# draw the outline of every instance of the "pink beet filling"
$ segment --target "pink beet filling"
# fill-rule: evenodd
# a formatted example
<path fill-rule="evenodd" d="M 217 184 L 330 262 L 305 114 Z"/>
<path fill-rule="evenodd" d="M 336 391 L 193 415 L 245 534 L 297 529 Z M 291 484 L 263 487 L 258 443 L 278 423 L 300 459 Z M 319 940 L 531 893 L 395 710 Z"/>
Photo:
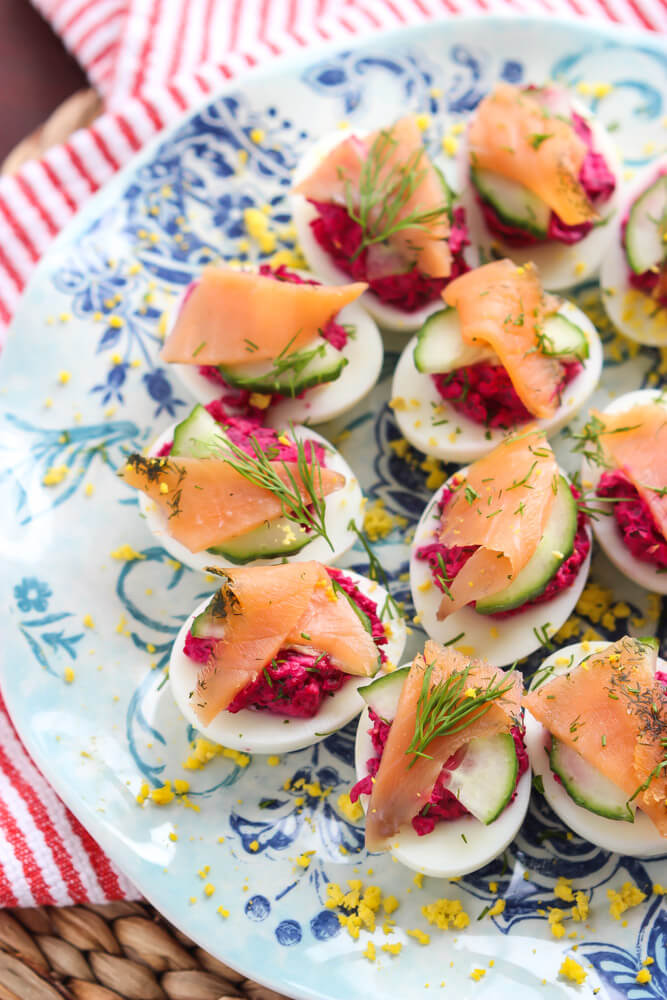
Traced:
<path fill-rule="evenodd" d="M 539 237 L 517 226 L 509 224 L 501 219 L 492 205 L 477 195 L 477 200 L 483 213 L 486 224 L 489 229 L 510 246 L 521 247 L 553 240 L 570 245 L 580 242 L 593 228 L 593 222 L 585 222 L 574 225 L 565 224 L 555 212 L 551 212 L 546 238 Z M 580 168 L 579 181 L 590 201 L 597 207 L 609 200 L 616 187 L 616 178 L 609 168 L 604 156 L 593 149 L 593 135 L 587 122 L 574 111 L 571 118 L 575 132 L 587 145 L 587 152 Z"/>
<path fill-rule="evenodd" d="M 579 510 L 577 521 L 577 527 L 572 554 L 562 563 L 541 594 L 513 609 L 487 616 L 493 619 L 503 619 L 515 616 L 529 608 L 549 601 L 573 584 L 590 549 L 590 541 L 587 530 L 587 516 Z M 434 584 L 444 594 L 441 560 L 444 564 L 447 578 L 450 585 L 477 547 L 473 545 L 448 547 L 436 539 L 438 534 L 434 531 L 434 541 L 418 548 L 416 555 L 418 559 L 428 562 Z M 440 509 L 442 513 L 454 492 L 446 489 L 440 501 Z M 579 499 L 581 493 L 572 485 L 571 490 L 575 499 Z"/>
<path fill-rule="evenodd" d="M 271 663 L 267 665 L 255 680 L 240 691 L 226 709 L 233 714 L 243 709 L 261 710 L 292 718 L 311 718 L 317 714 L 325 697 L 339 691 L 351 676 L 335 667 L 328 655 L 323 656 L 317 652 L 307 653 L 288 648 L 280 651 Z M 327 568 L 327 572 L 369 618 L 373 637 L 380 653 L 382 663 L 387 659 L 383 647 L 388 642 L 378 615 L 376 603 L 358 589 L 353 581 L 338 569 Z M 184 646 L 184 654 L 197 663 L 206 664 L 214 651 L 215 640 L 204 637 L 195 637 L 188 631 Z"/>
<path fill-rule="evenodd" d="M 394 258 L 394 266 L 403 268 L 393 273 L 380 276 L 374 273 L 371 264 L 377 255 L 370 258 L 368 247 L 355 257 L 362 239 L 362 227 L 348 215 L 344 206 L 323 202 L 311 201 L 319 214 L 310 224 L 315 239 L 345 274 L 357 281 L 365 281 L 382 302 L 409 313 L 437 300 L 447 283 L 468 270 L 462 251 L 469 241 L 463 208 L 454 209 L 449 244 L 452 255 L 452 270 L 449 278 L 430 278 L 413 269 L 407 270 Z"/>
<path fill-rule="evenodd" d="M 622 501 L 610 504 L 615 521 L 623 542 L 636 559 L 655 565 L 658 569 L 667 569 L 667 542 L 658 527 L 648 505 L 633 485 L 622 472 L 616 470 L 603 473 L 598 484 L 596 492 L 599 497 L 607 497 Z"/>
<path fill-rule="evenodd" d="M 534 416 L 529 412 L 520 399 L 505 368 L 501 365 L 480 362 L 476 364 L 463 367 L 447 374 L 435 374 L 431 377 L 441 397 L 451 403 L 455 410 L 475 422 L 494 428 L 510 428 L 533 420 Z M 582 369 L 580 361 L 563 361 L 562 366 L 562 377 L 557 392 L 560 399 L 564 390 L 576 377 Z"/>
<path fill-rule="evenodd" d="M 412 825 L 418 835 L 423 836 L 432 832 L 438 822 L 455 820 L 470 813 L 446 786 L 450 774 L 460 763 L 464 755 L 464 751 L 459 751 L 446 762 L 439 774 L 428 802 L 412 819 Z M 366 762 L 367 775 L 356 783 L 350 791 L 350 800 L 355 803 L 361 794 L 370 795 L 372 791 L 373 779 L 377 773 L 391 728 L 391 724 L 369 709 L 372 726 L 368 731 L 376 754 Z M 523 740 L 523 734 L 519 727 L 515 726 L 511 729 L 518 760 L 517 778 L 514 791 L 510 801 L 514 801 L 519 780 L 528 767 L 528 756 Z"/>
<path fill-rule="evenodd" d="M 667 309 L 667 295 L 653 296 L 653 292 L 661 279 L 660 270 L 649 270 L 637 274 L 630 266 L 626 255 L 628 281 L 630 285 L 650 297 L 654 298 L 656 306 Z M 621 223 L 621 242 L 625 252 L 626 246 L 626 228 L 629 216 L 629 209 Z M 661 168 L 650 183 L 636 198 L 635 201 L 662 175 L 667 172 L 667 168 Z"/>

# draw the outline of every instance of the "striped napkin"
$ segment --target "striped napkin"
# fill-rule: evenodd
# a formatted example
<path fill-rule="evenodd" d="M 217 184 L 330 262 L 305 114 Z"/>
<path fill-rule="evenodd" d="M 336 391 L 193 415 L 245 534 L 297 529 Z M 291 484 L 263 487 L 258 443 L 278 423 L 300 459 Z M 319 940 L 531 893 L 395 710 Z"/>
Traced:
<path fill-rule="evenodd" d="M 421 22 L 437 16 L 490 12 L 547 13 L 608 21 L 667 33 L 666 0 L 177 0 L 31 0 L 82 65 L 104 101 L 105 111 L 90 128 L 82 129 L 38 160 L 29 161 L 15 175 L 0 178 L 0 342 L 20 295 L 39 257 L 84 201 L 161 128 L 179 116 L 183 110 L 246 69 L 275 56 L 329 41 L 345 41 L 352 36 Z M 136 891 L 118 872 L 38 772 L 19 741 L 0 698 L 0 906 L 60 905 L 136 897 Z"/>

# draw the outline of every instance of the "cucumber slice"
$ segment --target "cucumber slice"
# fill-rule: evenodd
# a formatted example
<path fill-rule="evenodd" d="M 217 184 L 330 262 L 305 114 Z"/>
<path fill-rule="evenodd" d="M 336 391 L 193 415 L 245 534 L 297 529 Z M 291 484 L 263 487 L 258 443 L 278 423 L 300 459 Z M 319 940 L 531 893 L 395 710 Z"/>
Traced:
<path fill-rule="evenodd" d="M 543 354 L 559 358 L 574 358 L 583 362 L 589 357 L 589 345 L 583 330 L 572 322 L 561 313 L 555 313 L 545 318 L 541 336 L 540 349 Z"/>
<path fill-rule="evenodd" d="M 563 476 L 559 476 L 556 494 L 544 534 L 531 559 L 512 582 L 502 590 L 476 603 L 475 610 L 481 614 L 491 614 L 516 608 L 542 593 L 563 562 L 572 554 L 577 525 L 577 506 L 569 485 Z"/>
<path fill-rule="evenodd" d="M 495 356 L 493 352 L 478 346 L 465 344 L 461 335 L 457 311 L 450 307 L 432 314 L 425 322 L 417 334 L 417 343 L 413 351 L 414 364 L 418 371 L 425 374 L 438 373 L 445 373 Z"/>
<path fill-rule="evenodd" d="M 500 219 L 508 225 L 515 226 L 536 236 L 543 239 L 547 237 L 551 210 L 543 200 L 519 183 L 487 169 L 476 169 L 471 167 L 470 174 L 472 182 L 482 199 L 492 205 Z"/>
<path fill-rule="evenodd" d="M 313 536 L 302 527 L 286 517 L 282 516 L 265 523 L 239 537 L 230 539 L 217 546 L 211 547 L 207 551 L 217 555 L 221 555 L 236 565 L 242 565 L 258 559 L 266 559 L 292 555 L 298 552 L 312 540 Z"/>
<path fill-rule="evenodd" d="M 667 252 L 667 244 L 664 239 L 667 228 L 667 174 L 662 174 L 633 204 L 629 214 L 625 232 L 625 248 L 628 261 L 633 271 L 640 274 L 659 266 L 665 259 Z"/>
<path fill-rule="evenodd" d="M 359 693 L 367 704 L 378 716 L 387 721 L 391 721 L 395 716 L 399 698 L 405 680 L 411 667 L 407 666 L 395 670 L 390 673 L 383 675 L 373 682 L 358 689 Z"/>
<path fill-rule="evenodd" d="M 431 315 L 418 332 L 413 355 L 415 367 L 424 374 L 445 373 L 486 360 L 494 359 L 498 362 L 497 355 L 489 348 L 465 343 L 461 335 L 457 311 L 453 308 L 446 308 Z M 541 351 L 547 355 L 557 357 L 572 357 L 584 361 L 589 355 L 588 341 L 583 331 L 563 315 L 556 313 L 545 318 L 542 331 Z"/>
<path fill-rule="evenodd" d="M 214 453 L 219 452 L 226 439 L 222 428 L 201 404 L 197 404 L 186 419 L 177 425 L 174 430 L 171 455 L 183 457 L 204 458 Z"/>
<path fill-rule="evenodd" d="M 459 765 L 450 773 L 446 786 L 476 819 L 488 826 L 496 819 L 510 800 L 516 784 L 518 764 L 514 740 L 511 734 L 505 733 L 487 737 L 473 739 L 465 746 L 465 753 Z"/>
<path fill-rule="evenodd" d="M 258 362 L 228 367 L 221 364 L 218 369 L 227 383 L 238 388 L 266 394 L 277 394 L 288 397 L 295 398 L 307 389 L 337 379 L 348 362 L 346 357 L 324 339 L 320 339 L 312 348 L 286 355 L 282 359 L 272 362 Z"/>
<path fill-rule="evenodd" d="M 552 747 L 549 757 L 551 769 L 560 779 L 565 790 L 576 804 L 598 815 L 614 820 L 634 822 L 635 814 L 635 807 L 633 803 L 628 803 L 628 797 L 622 789 L 602 774 L 571 747 L 552 737 Z"/>

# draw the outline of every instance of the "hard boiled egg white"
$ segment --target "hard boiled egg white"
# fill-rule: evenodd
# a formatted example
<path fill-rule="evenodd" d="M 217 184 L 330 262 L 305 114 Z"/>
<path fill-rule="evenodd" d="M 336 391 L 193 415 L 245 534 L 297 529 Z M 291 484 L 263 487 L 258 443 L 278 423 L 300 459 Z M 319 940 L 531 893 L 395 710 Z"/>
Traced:
<path fill-rule="evenodd" d="M 310 224 L 318 215 L 317 211 L 302 194 L 294 193 L 290 197 L 293 219 L 301 249 L 311 269 L 320 280 L 330 284 L 349 283 L 352 279 L 334 261 L 315 239 Z M 369 290 L 362 295 L 359 302 L 383 329 L 408 334 L 418 330 L 432 313 L 443 307 L 440 296 L 432 303 L 412 312 L 407 312 L 381 301 L 376 294 Z M 294 175 L 295 186 L 312 172 L 327 153 L 353 132 L 349 129 L 327 134 L 314 144 L 299 164 Z M 361 136 L 365 132 L 354 132 Z"/>
<path fill-rule="evenodd" d="M 610 510 L 610 515 L 600 515 L 593 522 L 593 531 L 598 542 L 612 563 L 624 574 L 640 586 L 657 593 L 667 594 L 667 574 L 661 573 L 654 564 L 637 559 L 624 543 L 613 514 L 613 506 L 601 500 L 596 504 L 593 496 L 592 506 Z M 620 413 L 636 406 L 658 401 L 667 409 L 667 398 L 659 390 L 645 389 L 628 393 L 615 399 L 603 412 L 608 413 Z M 594 494 L 602 474 L 606 470 L 585 460 L 582 464 L 582 484 L 586 492 Z"/>
<path fill-rule="evenodd" d="M 447 461 L 460 462 L 474 461 L 491 451 L 508 433 L 498 428 L 488 428 L 457 412 L 449 401 L 443 399 L 438 392 L 431 375 L 420 373 L 415 366 L 413 353 L 418 340 L 413 337 L 400 356 L 393 379 L 392 392 L 395 419 L 403 436 L 413 445 L 421 451 Z M 585 314 L 570 302 L 565 302 L 559 312 L 582 329 L 589 345 L 589 355 L 578 375 L 565 389 L 560 406 L 553 417 L 534 421 L 534 425 L 545 430 L 549 438 L 569 422 L 590 397 L 598 384 L 602 368 L 603 354 L 601 343 L 595 327 Z"/>
<path fill-rule="evenodd" d="M 337 316 L 337 321 L 354 329 L 341 353 L 348 361 L 337 380 L 310 388 L 298 398 L 285 398 L 270 405 L 267 412 L 267 422 L 274 427 L 287 426 L 290 422 L 316 424 L 338 417 L 358 403 L 374 386 L 379 378 L 383 359 L 383 342 L 376 324 L 363 308 L 355 302 L 343 308 Z M 197 401 L 205 405 L 219 398 L 226 391 L 223 386 L 201 374 L 197 365 L 174 364 L 169 367 L 176 371 L 183 384 Z"/>
<path fill-rule="evenodd" d="M 667 346 L 667 310 L 656 311 L 656 302 L 629 284 L 630 269 L 622 243 L 622 226 L 634 202 L 656 178 L 660 169 L 667 167 L 667 155 L 653 162 L 641 171 L 624 193 L 623 203 L 609 235 L 608 247 L 602 262 L 600 276 L 603 303 L 610 320 L 621 332 L 634 341 L 653 346 Z"/>
<path fill-rule="evenodd" d="M 616 188 L 609 200 L 600 209 L 601 217 L 610 221 L 596 226 L 579 243 L 568 245 L 552 241 L 547 244 L 534 244 L 521 248 L 509 246 L 489 231 L 478 203 L 469 173 L 469 148 L 466 135 L 462 137 L 458 162 L 460 174 L 461 202 L 465 209 L 471 242 L 489 256 L 509 257 L 519 265 L 532 261 L 538 267 L 544 288 L 555 291 L 567 288 L 594 277 L 611 236 L 611 221 L 620 205 L 620 160 L 616 147 L 606 130 L 594 119 L 582 104 L 572 101 L 572 108 L 584 118 L 592 129 L 595 149 L 603 154 L 608 165 L 616 178 Z"/>
<path fill-rule="evenodd" d="M 207 727 L 202 727 L 195 714 L 190 696 L 194 688 L 200 666 L 183 654 L 185 640 L 195 617 L 203 611 L 209 602 L 208 597 L 194 611 L 180 629 L 172 650 L 169 672 L 169 678 L 174 698 L 187 722 L 208 738 L 227 747 L 251 753 L 268 754 L 297 750 L 315 743 L 343 726 L 358 714 L 364 703 L 357 692 L 359 686 L 369 682 L 368 677 L 352 677 L 334 696 L 325 698 L 317 715 L 310 719 L 287 718 L 263 711 L 244 709 L 237 713 L 222 711 Z M 405 624 L 402 619 L 392 618 L 391 623 L 391 636 L 384 648 L 389 663 L 400 662 L 406 638 Z M 344 574 L 351 578 L 362 592 L 376 602 L 379 615 L 388 594 L 381 585 L 345 568 Z"/>
<path fill-rule="evenodd" d="M 289 562 L 315 560 L 327 564 L 334 562 L 350 549 L 357 538 L 348 527 L 351 518 L 361 524 L 363 495 L 357 479 L 342 455 L 324 438 L 311 429 L 300 426 L 294 426 L 294 437 L 299 440 L 311 440 L 322 445 L 326 450 L 326 466 L 346 477 L 344 487 L 325 498 L 325 526 L 334 548 L 330 547 L 324 538 L 317 536 L 300 551 L 286 557 Z M 148 496 L 139 492 L 139 503 L 141 514 L 145 517 L 147 526 L 159 543 L 177 560 L 195 570 L 205 571 L 207 567 L 228 568 L 236 565 L 220 555 L 206 551 L 193 553 L 169 534 L 167 517 Z M 165 430 L 154 442 L 148 450 L 148 455 L 156 455 L 162 446 L 173 439 L 175 424 Z M 272 559 L 260 559 L 253 561 L 253 565 L 275 564 L 283 560 L 283 556 Z"/>
<path fill-rule="evenodd" d="M 395 859 L 409 868 L 434 877 L 456 877 L 478 870 L 498 856 L 508 846 L 518 833 L 527 812 L 531 791 L 530 769 L 519 780 L 516 797 L 492 824 L 486 825 L 471 816 L 438 823 L 430 834 L 419 836 L 410 824 L 402 828 L 393 839 L 391 852 Z M 367 775 L 366 761 L 376 755 L 369 733 L 372 726 L 367 708 L 361 713 L 355 744 L 355 763 L 358 781 Z M 369 797 L 364 795 L 359 798 L 365 812 L 368 807 Z"/>
<path fill-rule="evenodd" d="M 652 857 L 667 853 L 667 843 L 646 814 L 637 809 L 634 823 L 609 819 L 598 815 L 576 804 L 555 777 L 551 770 L 545 744 L 549 738 L 548 732 L 527 710 L 525 714 L 526 735 L 525 740 L 534 774 L 541 776 L 547 802 L 562 821 L 580 836 L 605 850 L 635 857 Z M 590 642 L 570 645 L 550 655 L 543 663 L 543 668 L 563 659 L 573 657 L 572 664 L 576 665 L 590 653 L 595 652 L 607 646 L 607 642 Z M 554 665 L 554 675 L 565 673 L 570 665 Z M 667 663 L 659 658 L 658 668 L 667 671 Z"/>
<path fill-rule="evenodd" d="M 477 613 L 472 607 L 463 607 L 440 622 L 437 618 L 437 611 L 443 596 L 432 580 L 428 561 L 417 559 L 416 554 L 419 547 L 434 541 L 434 531 L 438 528 L 440 520 L 438 503 L 444 491 L 451 483 L 451 479 L 437 491 L 429 502 L 418 524 L 411 549 L 410 566 L 410 586 L 414 604 L 421 626 L 432 639 L 444 644 L 450 644 L 456 639 L 455 647 L 470 656 L 485 657 L 493 666 L 506 666 L 538 649 L 543 644 L 537 636 L 545 630 L 549 637 L 556 633 L 573 611 L 587 579 L 591 555 L 590 551 L 571 587 L 562 591 L 549 601 L 531 607 L 512 617 L 500 619 Z M 458 471 L 457 476 L 466 476 L 467 468 Z"/>

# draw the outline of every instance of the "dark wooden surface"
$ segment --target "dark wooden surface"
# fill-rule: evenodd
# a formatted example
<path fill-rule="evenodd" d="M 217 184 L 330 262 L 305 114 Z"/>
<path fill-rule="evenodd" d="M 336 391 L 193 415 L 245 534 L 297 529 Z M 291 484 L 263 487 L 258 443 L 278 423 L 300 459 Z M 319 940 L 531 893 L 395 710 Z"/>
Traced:
<path fill-rule="evenodd" d="M 26 0 L 0 0 L 0 161 L 23 138 L 41 124 L 60 103 L 78 89 L 87 86 L 86 78 L 76 62 L 67 52 L 49 26 Z"/>

